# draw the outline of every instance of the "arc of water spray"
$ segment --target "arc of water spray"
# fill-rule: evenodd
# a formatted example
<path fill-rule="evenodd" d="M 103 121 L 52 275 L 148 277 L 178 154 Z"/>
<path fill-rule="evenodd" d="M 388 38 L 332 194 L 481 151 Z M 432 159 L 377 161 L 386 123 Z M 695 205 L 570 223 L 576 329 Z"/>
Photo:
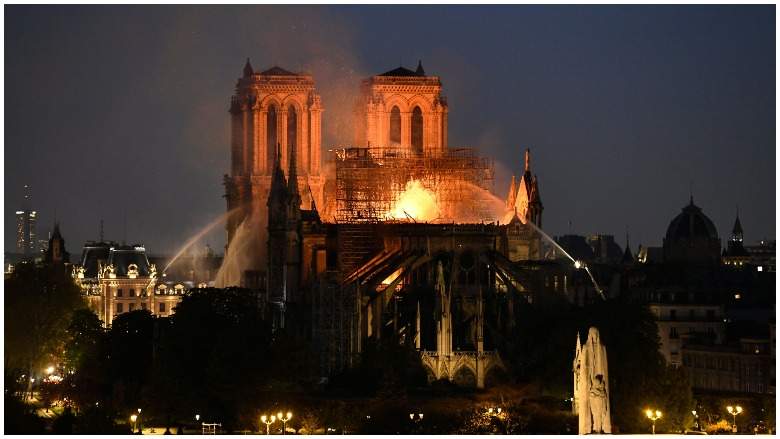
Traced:
<path fill-rule="evenodd" d="M 567 252 L 554 240 L 536 225 L 532 221 L 528 221 L 527 225 L 529 225 L 539 233 L 548 241 L 552 244 L 564 254 L 567 258 L 571 260 L 577 270 L 578 269 L 583 267 L 588 274 L 597 292 L 598 292 L 602 299 L 606 299 L 601 288 L 587 265 L 580 261 L 575 260 L 571 255 Z"/>
<path fill-rule="evenodd" d="M 207 233 L 213 229 L 213 228 L 222 223 L 231 215 L 241 208 L 235 208 L 224 213 L 207 225 L 185 243 L 163 269 L 162 274 L 164 274 L 171 265 L 190 247 L 199 240 Z"/>

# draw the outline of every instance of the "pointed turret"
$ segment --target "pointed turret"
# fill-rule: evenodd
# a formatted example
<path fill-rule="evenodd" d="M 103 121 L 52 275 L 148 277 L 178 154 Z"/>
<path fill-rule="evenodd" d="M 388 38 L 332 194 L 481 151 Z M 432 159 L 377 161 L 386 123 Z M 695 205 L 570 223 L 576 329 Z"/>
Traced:
<path fill-rule="evenodd" d="M 295 143 L 293 141 L 289 152 L 290 156 L 289 160 L 288 179 L 288 191 L 291 197 L 298 197 L 298 206 L 300 206 L 300 196 L 298 187 L 297 170 L 297 151 Z"/>
<path fill-rule="evenodd" d="M 416 70 L 415 73 L 420 76 L 425 76 L 425 72 L 422 66 L 421 61 L 422 60 L 418 60 L 418 65 Z"/>
<path fill-rule="evenodd" d="M 525 154 L 525 164 L 524 171 L 526 172 L 530 172 L 530 149 L 526 149 Z"/>
<path fill-rule="evenodd" d="M 621 262 L 621 263 L 626 264 L 632 264 L 634 261 L 634 257 L 630 248 L 629 236 L 630 235 L 626 234 L 626 244 L 623 256 Z"/>
<path fill-rule="evenodd" d="M 247 78 L 253 75 L 254 73 L 253 69 L 251 65 L 250 60 L 251 59 L 247 58 L 245 65 L 243 69 L 243 78 Z"/>
<path fill-rule="evenodd" d="M 743 231 L 740 220 L 738 214 L 737 214 L 735 222 L 733 227 L 732 234 L 732 240 L 734 241 L 738 241 L 742 242 L 743 240 Z"/>
<path fill-rule="evenodd" d="M 65 242 L 60 231 L 59 222 L 55 222 L 54 228 L 48 243 L 48 248 L 45 253 L 44 258 L 47 263 L 54 264 L 63 264 L 69 262 L 69 254 L 65 249 Z"/>
<path fill-rule="evenodd" d="M 516 181 L 514 175 L 512 175 L 510 186 L 507 197 L 506 204 L 507 208 L 511 208 L 514 209 L 515 201 L 516 201 L 517 189 Z"/>
<path fill-rule="evenodd" d="M 281 164 L 281 154 L 280 145 L 277 144 L 276 156 L 274 162 L 274 166 L 269 194 L 267 202 L 269 218 L 269 227 L 280 226 L 286 225 L 286 209 L 289 197 L 287 186 L 287 182 Z"/>

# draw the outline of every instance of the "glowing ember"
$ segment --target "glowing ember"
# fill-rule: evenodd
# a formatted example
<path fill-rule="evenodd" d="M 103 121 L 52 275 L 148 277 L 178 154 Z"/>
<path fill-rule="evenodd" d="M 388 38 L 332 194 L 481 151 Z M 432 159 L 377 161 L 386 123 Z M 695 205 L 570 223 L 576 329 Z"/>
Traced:
<path fill-rule="evenodd" d="M 432 191 L 425 188 L 419 180 L 412 180 L 407 183 L 404 192 L 400 194 L 391 213 L 391 217 L 395 219 L 409 219 L 410 216 L 416 221 L 421 221 L 430 222 L 440 217 L 440 212 L 437 201 L 436 194 Z"/>

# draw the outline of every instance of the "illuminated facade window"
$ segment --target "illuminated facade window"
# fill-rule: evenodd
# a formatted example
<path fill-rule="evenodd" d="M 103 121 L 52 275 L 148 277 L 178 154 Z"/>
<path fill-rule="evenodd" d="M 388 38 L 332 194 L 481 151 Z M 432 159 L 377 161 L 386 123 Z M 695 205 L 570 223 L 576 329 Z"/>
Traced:
<path fill-rule="evenodd" d="M 401 144 L 401 116 L 399 108 L 394 105 L 390 113 L 389 139 L 392 144 Z"/>
<path fill-rule="evenodd" d="M 412 151 L 416 154 L 422 154 L 423 150 L 423 141 L 424 137 L 423 134 L 424 126 L 422 110 L 417 106 L 412 110 L 411 125 L 411 141 Z"/>

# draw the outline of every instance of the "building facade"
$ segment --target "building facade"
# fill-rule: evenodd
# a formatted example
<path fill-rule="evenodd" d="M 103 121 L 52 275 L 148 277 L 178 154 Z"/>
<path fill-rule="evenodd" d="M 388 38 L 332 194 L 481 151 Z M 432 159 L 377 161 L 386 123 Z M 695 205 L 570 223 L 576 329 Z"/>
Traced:
<path fill-rule="evenodd" d="M 721 346 L 689 344 L 682 348 L 683 365 L 688 368 L 692 387 L 697 390 L 738 392 L 763 394 L 774 393 L 773 383 L 774 363 L 771 356 L 769 339 L 754 339 L 742 338 L 737 344 Z"/>
<path fill-rule="evenodd" d="M 397 148 L 416 154 L 434 155 L 445 152 L 448 147 L 447 130 L 448 109 L 447 100 L 442 94 L 442 87 L 439 76 L 427 76 L 420 62 L 414 71 L 401 67 L 366 79 L 362 82 L 360 97 L 356 106 L 355 129 L 355 145 L 363 147 Z"/>
<path fill-rule="evenodd" d="M 37 237 L 36 232 L 37 212 L 30 207 L 31 198 L 29 185 L 25 185 L 24 205 L 22 209 L 15 211 L 17 222 L 16 252 L 27 257 L 33 257 L 37 256 Z"/>
<path fill-rule="evenodd" d="M 256 73 L 247 59 L 242 77 L 238 79 L 230 107 L 231 121 L 231 174 L 224 179 L 228 211 L 237 211 L 227 218 L 228 246 L 239 224 L 252 214 L 257 214 L 262 222 L 266 220 L 266 201 L 269 195 L 277 150 L 280 150 L 280 164 L 284 170 L 292 163 L 296 164 L 298 190 L 305 205 L 322 204 L 324 182 L 320 173 L 321 165 L 321 116 L 324 111 L 311 74 L 294 73 L 276 66 Z"/>
<path fill-rule="evenodd" d="M 186 291 L 184 285 L 160 282 L 155 264 L 149 264 L 145 248 L 140 245 L 120 245 L 114 242 L 90 242 L 85 243 L 80 263 L 73 266 L 73 275 L 76 282 L 80 287 L 90 308 L 96 313 L 105 326 L 109 326 L 115 317 L 121 314 L 137 310 L 147 310 L 153 315 L 163 317 L 171 315 Z"/>
<path fill-rule="evenodd" d="M 678 366 L 682 364 L 682 349 L 688 343 L 703 339 L 710 344 L 719 344 L 725 341 L 724 311 L 722 306 L 714 303 L 697 303 L 693 301 L 682 300 L 672 292 L 657 292 L 654 300 L 647 305 L 656 318 L 659 336 L 661 342 L 660 351 L 668 364 Z M 678 296 L 686 296 L 683 294 L 678 294 Z"/>

